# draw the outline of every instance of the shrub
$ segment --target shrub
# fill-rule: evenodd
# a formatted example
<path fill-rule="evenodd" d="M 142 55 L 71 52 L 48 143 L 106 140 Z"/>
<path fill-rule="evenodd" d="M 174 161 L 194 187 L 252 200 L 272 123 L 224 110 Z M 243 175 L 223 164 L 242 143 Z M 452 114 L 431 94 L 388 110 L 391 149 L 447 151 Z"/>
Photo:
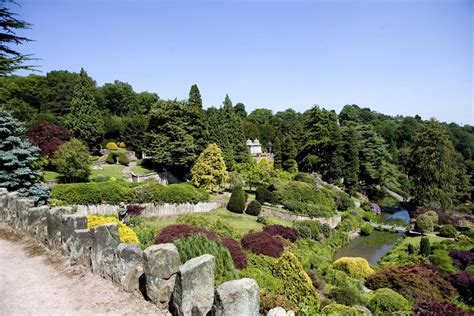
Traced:
<path fill-rule="evenodd" d="M 127 204 L 127 214 L 132 216 L 136 216 L 141 215 L 145 207 L 140 205 L 129 204 L 128 206 Z"/>
<path fill-rule="evenodd" d="M 218 284 L 229 280 L 235 279 L 237 275 L 234 270 L 232 260 L 228 250 L 217 240 L 210 240 L 205 235 L 197 234 L 184 239 L 178 239 L 173 242 L 177 248 L 179 253 L 181 262 L 184 263 L 193 258 L 206 254 L 212 254 L 215 258 L 215 271 L 216 281 Z"/>
<path fill-rule="evenodd" d="M 192 179 L 191 180 L 193 184 L 198 187 L 202 187 L 209 192 L 212 191 L 217 191 L 225 186 L 229 179 L 229 173 L 228 173 L 221 149 L 215 144 L 210 144 L 202 151 L 191 170 Z M 231 178 L 232 189 L 235 188 L 237 183 L 237 175 Z"/>
<path fill-rule="evenodd" d="M 191 215 L 184 215 L 177 218 L 177 223 L 182 224 L 186 224 L 197 227 L 205 227 L 208 231 L 212 232 L 221 237 L 231 237 L 237 239 L 241 239 L 241 234 L 237 231 L 234 228 L 218 217 L 214 216 L 193 214 Z"/>
<path fill-rule="evenodd" d="M 288 227 L 281 225 L 272 225 L 268 226 L 264 226 L 263 231 L 273 236 L 280 236 L 292 242 L 296 241 L 299 237 L 299 234 L 297 230 L 290 227 Z"/>
<path fill-rule="evenodd" d="M 116 143 L 112 142 L 108 142 L 106 145 L 106 149 L 111 150 L 117 150 L 119 149 Z"/>
<path fill-rule="evenodd" d="M 305 271 L 310 279 L 314 288 L 320 290 L 324 290 L 324 289 L 326 285 L 325 281 L 317 275 L 315 271 L 310 269 L 305 269 Z"/>
<path fill-rule="evenodd" d="M 111 152 L 107 155 L 106 160 L 106 162 L 109 164 L 116 164 L 118 155 L 116 154 L 118 153 Z"/>
<path fill-rule="evenodd" d="M 450 238 L 454 238 L 457 236 L 457 232 L 455 228 L 452 224 L 447 224 L 449 225 L 443 225 L 440 230 L 439 232 L 439 236 Z"/>
<path fill-rule="evenodd" d="M 448 254 L 449 253 L 445 250 L 438 249 L 433 252 L 433 253 L 434 254 L 429 257 L 430 262 L 438 269 L 441 275 L 444 275 L 448 273 L 455 272 L 456 270 L 452 263 L 452 261 Z"/>
<path fill-rule="evenodd" d="M 308 173 L 300 172 L 296 174 L 294 178 L 294 181 L 297 181 L 307 183 L 313 185 L 315 185 L 316 182 L 314 177 Z"/>
<path fill-rule="evenodd" d="M 321 225 L 321 231 L 323 234 L 325 238 L 330 238 L 331 236 L 332 231 L 331 227 L 327 224 L 326 223 Z"/>
<path fill-rule="evenodd" d="M 43 156 L 50 157 L 62 144 L 70 139 L 69 131 L 65 128 L 51 123 L 45 122 L 41 122 L 27 132 L 26 136 L 31 144 L 41 149 L 41 153 Z"/>
<path fill-rule="evenodd" d="M 432 218 L 433 217 L 426 213 L 423 213 L 416 218 L 415 226 L 415 230 L 423 233 L 427 233 L 432 232 L 434 228 L 434 224 Z"/>
<path fill-rule="evenodd" d="M 126 154 L 122 152 L 118 153 L 118 162 L 122 165 L 128 166 L 130 162 Z"/>
<path fill-rule="evenodd" d="M 252 200 L 248 205 L 246 210 L 245 213 L 249 215 L 257 216 L 260 214 L 261 210 L 261 206 L 260 202 L 256 200 Z"/>
<path fill-rule="evenodd" d="M 469 315 L 469 314 L 450 303 L 446 302 L 440 302 L 430 299 L 422 300 L 417 302 L 413 309 L 413 310 L 417 315 L 424 316 L 446 315 L 453 316 L 465 316 Z"/>
<path fill-rule="evenodd" d="M 124 142 L 120 142 L 119 147 L 122 148 L 126 148 L 126 144 Z"/>
<path fill-rule="evenodd" d="M 255 233 L 250 233 L 243 237 L 241 241 L 242 246 L 256 254 L 261 254 L 274 257 L 279 257 L 283 253 L 284 249 L 282 241 L 269 234 L 265 232 L 259 232 Z"/>
<path fill-rule="evenodd" d="M 269 256 L 261 255 L 256 255 L 249 253 L 247 259 L 248 257 L 248 264 L 247 268 L 240 271 L 240 277 L 246 277 L 255 279 L 258 284 L 261 291 L 269 292 L 277 294 L 281 294 L 281 289 L 283 286 L 282 280 L 277 278 L 273 275 L 276 265 L 277 259 Z"/>
<path fill-rule="evenodd" d="M 88 223 L 88 228 L 90 228 L 101 225 L 109 223 L 116 223 L 118 226 L 118 230 L 120 238 L 120 242 L 125 243 L 130 243 L 139 244 L 140 242 L 137 236 L 133 230 L 124 224 L 114 217 L 107 217 L 95 215 L 87 215 Z"/>
<path fill-rule="evenodd" d="M 310 239 L 318 241 L 320 241 L 322 236 L 321 230 L 322 230 L 321 224 L 316 221 L 306 220 L 304 221 L 298 221 L 294 223 L 294 227 L 298 230 L 300 236 L 305 239 Z"/>
<path fill-rule="evenodd" d="M 144 249 L 150 246 L 154 243 L 156 237 L 157 231 L 156 229 L 147 226 L 141 225 L 136 225 L 138 226 L 133 226 L 132 228 L 136 235 L 140 243 L 140 248 Z"/>
<path fill-rule="evenodd" d="M 415 253 L 415 250 L 413 244 L 409 243 L 407 247 L 407 253 L 411 255 Z"/>
<path fill-rule="evenodd" d="M 412 304 L 408 300 L 398 293 L 393 290 L 389 288 L 380 288 L 373 292 L 368 295 L 368 302 L 367 306 L 375 315 L 379 315 L 381 313 L 410 312 L 412 309 Z"/>
<path fill-rule="evenodd" d="M 335 204 L 338 211 L 344 211 L 352 207 L 354 207 L 354 203 L 353 201 L 347 193 L 343 192 L 335 192 Z"/>
<path fill-rule="evenodd" d="M 459 269 L 463 270 L 474 263 L 474 249 L 469 250 L 471 251 L 465 251 L 461 250 L 457 251 L 453 250 L 449 252 L 449 255 L 452 259 L 454 266 L 455 266 Z"/>
<path fill-rule="evenodd" d="M 107 182 L 111 179 L 107 176 L 102 174 L 97 174 L 99 175 L 90 178 L 91 181 L 94 182 L 99 182 L 99 183 L 103 182 Z"/>
<path fill-rule="evenodd" d="M 333 303 L 326 306 L 321 310 L 321 314 L 324 315 L 331 316 L 335 315 L 354 316 L 359 316 L 364 315 L 364 313 L 352 307 L 347 306 L 340 304 Z"/>
<path fill-rule="evenodd" d="M 429 256 L 431 252 L 431 248 L 429 239 L 426 237 L 422 237 L 420 241 L 420 249 L 419 254 L 426 257 L 427 256 Z"/>
<path fill-rule="evenodd" d="M 339 304 L 347 305 L 348 306 L 352 306 L 357 304 L 361 304 L 363 300 L 358 290 L 351 288 L 344 288 L 336 287 L 332 289 L 331 289 L 327 297 Z"/>
<path fill-rule="evenodd" d="M 289 159 L 284 162 L 283 163 L 283 169 L 288 172 L 293 174 L 297 172 L 298 172 L 298 166 L 297 162 L 293 159 Z"/>
<path fill-rule="evenodd" d="M 461 271 L 462 272 L 452 273 L 446 276 L 446 280 L 450 282 L 452 286 L 456 289 L 461 297 L 466 303 L 470 305 L 474 305 L 474 276 L 467 272 Z"/>
<path fill-rule="evenodd" d="M 53 156 L 52 163 L 61 175 L 61 181 L 66 182 L 78 182 L 87 181 L 88 177 L 90 174 L 90 166 L 89 151 L 86 145 L 77 139 L 74 138 L 69 141 L 61 144 Z"/>
<path fill-rule="evenodd" d="M 357 257 L 343 257 L 338 259 L 333 263 L 333 267 L 338 270 L 344 271 L 346 273 L 350 276 L 356 278 L 365 278 L 374 273 L 374 271 L 369 265 L 366 259 Z"/>
<path fill-rule="evenodd" d="M 373 231 L 373 227 L 369 224 L 364 224 L 361 228 L 361 235 L 366 236 L 370 235 Z"/>
<path fill-rule="evenodd" d="M 258 186 L 256 189 L 256 200 L 262 204 L 262 205 L 266 202 L 273 204 L 274 204 L 275 200 L 271 191 L 270 191 L 266 188 L 262 186 Z"/>
<path fill-rule="evenodd" d="M 178 239 L 184 239 L 196 234 L 201 234 L 205 235 L 209 239 L 215 240 L 217 237 L 215 233 L 210 232 L 203 228 L 198 227 L 194 227 L 186 224 L 174 224 L 166 227 L 162 230 L 160 232 L 156 238 L 155 243 L 156 244 L 171 243 Z"/>
<path fill-rule="evenodd" d="M 245 195 L 243 190 L 242 187 L 236 186 L 233 190 L 231 196 L 227 205 L 227 209 L 232 212 L 237 213 L 243 213 L 245 209 Z"/>
<path fill-rule="evenodd" d="M 278 306 L 283 308 L 286 310 L 291 310 L 297 313 L 298 309 L 296 304 L 288 299 L 284 296 L 267 292 L 264 292 L 260 297 L 260 308 L 259 310 L 261 315 L 267 315 L 268 311 Z"/>
<path fill-rule="evenodd" d="M 247 258 L 242 249 L 240 243 L 236 240 L 232 238 L 228 237 L 225 237 L 221 239 L 222 244 L 228 249 L 232 258 L 234 265 L 235 268 L 240 270 L 246 268 L 248 263 L 247 262 Z"/>
<path fill-rule="evenodd" d="M 416 265 L 394 266 L 391 265 L 380 270 L 367 278 L 365 283 L 368 288 L 375 290 L 381 288 L 390 288 L 396 290 L 410 301 L 414 302 L 420 299 L 428 299 L 441 300 L 448 299 L 456 293 L 455 289 L 446 281 L 442 279 L 438 273 L 433 268 L 423 265 Z"/>
<path fill-rule="evenodd" d="M 430 218 L 434 225 L 437 225 L 439 220 L 438 212 L 431 210 L 428 211 L 420 214 Z"/>

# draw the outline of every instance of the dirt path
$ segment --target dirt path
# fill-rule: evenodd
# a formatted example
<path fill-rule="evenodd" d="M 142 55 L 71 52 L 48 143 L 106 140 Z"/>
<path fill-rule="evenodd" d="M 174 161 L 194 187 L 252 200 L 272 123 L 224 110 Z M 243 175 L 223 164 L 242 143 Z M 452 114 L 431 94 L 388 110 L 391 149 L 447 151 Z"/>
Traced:
<path fill-rule="evenodd" d="M 17 234 L 9 228 L 0 223 L 0 315 L 95 315 L 166 315 L 164 312 L 142 298 L 125 292 L 107 280 L 101 278 L 93 274 L 83 266 L 69 267 L 64 258 L 49 251 L 35 242 Z"/>

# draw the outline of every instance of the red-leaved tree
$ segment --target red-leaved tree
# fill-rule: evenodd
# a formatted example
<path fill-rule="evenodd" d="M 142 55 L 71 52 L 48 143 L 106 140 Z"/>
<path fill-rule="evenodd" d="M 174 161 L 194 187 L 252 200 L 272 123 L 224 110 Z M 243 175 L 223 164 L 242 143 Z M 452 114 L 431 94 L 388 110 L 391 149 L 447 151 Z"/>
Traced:
<path fill-rule="evenodd" d="M 35 146 L 39 147 L 43 156 L 49 157 L 57 150 L 59 146 L 66 142 L 70 139 L 69 131 L 65 128 L 51 123 L 46 122 L 42 122 L 37 125 L 29 130 L 26 135 L 29 141 Z"/>

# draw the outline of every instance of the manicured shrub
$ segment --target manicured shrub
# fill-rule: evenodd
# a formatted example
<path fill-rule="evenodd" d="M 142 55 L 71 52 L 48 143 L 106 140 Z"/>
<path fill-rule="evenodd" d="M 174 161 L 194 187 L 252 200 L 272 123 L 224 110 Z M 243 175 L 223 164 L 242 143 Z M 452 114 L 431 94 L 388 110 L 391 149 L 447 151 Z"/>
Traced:
<path fill-rule="evenodd" d="M 419 254 L 426 257 L 427 256 L 429 256 L 431 252 L 431 248 L 429 239 L 426 237 L 422 237 L 420 241 L 420 249 Z"/>
<path fill-rule="evenodd" d="M 441 300 L 448 299 L 456 293 L 455 289 L 451 285 L 451 284 L 443 279 L 436 270 L 425 265 L 415 265 L 395 266 L 391 265 L 377 272 L 366 279 L 365 284 L 368 288 L 375 290 L 381 288 L 390 288 L 396 290 L 406 298 L 413 302 L 422 299 L 428 299 Z"/>
<path fill-rule="evenodd" d="M 242 249 L 240 243 L 236 240 L 230 237 L 225 237 L 220 239 L 222 243 L 229 251 L 236 269 L 243 269 L 247 267 L 247 258 Z"/>
<path fill-rule="evenodd" d="M 281 225 L 271 225 L 263 227 L 263 231 L 273 236 L 280 236 L 292 242 L 296 241 L 300 236 L 297 230 L 293 228 Z"/>
<path fill-rule="evenodd" d="M 118 153 L 118 162 L 122 165 L 128 166 L 130 162 L 126 154 L 122 152 Z"/>
<path fill-rule="evenodd" d="M 283 243 L 282 241 L 269 234 L 265 232 L 258 232 L 254 233 L 250 233 L 243 237 L 241 241 L 242 246 L 256 254 L 261 254 L 273 257 L 280 257 L 284 250 Z"/>
<path fill-rule="evenodd" d="M 369 224 L 364 224 L 361 228 L 361 235 L 366 236 L 370 235 L 373 231 L 373 227 Z"/>
<path fill-rule="evenodd" d="M 142 214 L 142 213 L 145 208 L 144 206 L 133 204 L 128 204 L 126 210 L 127 208 L 127 214 L 133 216 L 137 216 Z"/>
<path fill-rule="evenodd" d="M 126 144 L 124 142 L 120 142 L 119 147 L 122 148 L 126 148 Z"/>
<path fill-rule="evenodd" d="M 321 224 L 316 221 L 307 220 L 303 221 L 298 221 L 294 223 L 294 227 L 298 230 L 300 236 L 305 239 L 310 239 L 314 240 L 319 241 L 322 239 L 323 235 L 321 231 L 322 229 Z"/>
<path fill-rule="evenodd" d="M 227 183 L 229 179 L 229 175 L 221 150 L 215 143 L 207 145 L 207 148 L 202 151 L 191 170 L 192 177 L 191 181 L 193 185 L 204 188 L 208 192 L 221 190 Z M 240 180 L 239 175 L 234 173 L 231 179 L 231 187 L 235 188 Z"/>
<path fill-rule="evenodd" d="M 270 191 L 266 188 L 262 186 L 258 186 L 256 189 L 256 200 L 262 204 L 262 205 L 267 202 L 271 204 L 275 204 L 275 199 L 273 196 L 272 192 Z"/>
<path fill-rule="evenodd" d="M 261 206 L 260 202 L 256 200 L 252 200 L 248 205 L 246 210 L 245 213 L 249 215 L 257 216 L 260 214 L 261 210 Z"/>
<path fill-rule="evenodd" d="M 106 149 L 111 150 L 117 150 L 119 149 L 116 143 L 112 142 L 108 142 L 106 145 Z"/>
<path fill-rule="evenodd" d="M 243 190 L 242 187 L 235 187 L 232 192 L 231 196 L 227 205 L 227 209 L 232 212 L 237 213 L 243 213 L 245 209 L 245 195 Z"/>
<path fill-rule="evenodd" d="M 447 275 L 446 280 L 450 282 L 452 286 L 456 289 L 461 297 L 466 303 L 470 305 L 474 305 L 474 275 L 464 271 L 460 271 L 462 272 L 452 273 Z"/>
<path fill-rule="evenodd" d="M 346 273 L 350 276 L 356 278 L 365 278 L 373 274 L 374 270 L 371 268 L 366 259 L 358 257 L 342 257 L 338 259 L 333 263 L 334 269 L 340 270 Z"/>
<path fill-rule="evenodd" d="M 347 305 L 348 306 L 352 306 L 357 304 L 361 304 L 363 300 L 358 290 L 351 288 L 344 288 L 336 287 L 331 289 L 327 297 L 339 304 Z"/>
<path fill-rule="evenodd" d="M 423 213 L 416 218 L 415 226 L 415 230 L 420 232 L 425 233 L 433 232 L 434 227 L 433 218 L 432 220 L 433 217 L 426 213 Z"/>
<path fill-rule="evenodd" d="M 432 252 L 434 253 L 429 257 L 430 262 L 437 268 L 440 274 L 444 276 L 444 275 L 448 273 L 455 272 L 456 270 L 452 263 L 451 257 L 449 256 L 447 251 L 445 250 L 439 249 Z"/>
<path fill-rule="evenodd" d="M 118 154 L 113 152 L 111 152 L 107 155 L 106 160 L 106 162 L 109 164 L 116 164 L 117 162 Z"/>
<path fill-rule="evenodd" d="M 133 230 L 129 227 L 124 224 L 114 217 L 107 217 L 95 215 L 87 215 L 88 223 L 88 228 L 90 228 L 108 223 L 116 223 L 118 226 L 118 230 L 121 243 L 130 243 L 139 244 L 140 242 L 137 236 Z"/>
<path fill-rule="evenodd" d="M 212 254 L 215 258 L 215 271 L 216 281 L 218 284 L 230 280 L 235 279 L 237 276 L 234 270 L 232 259 L 227 249 L 222 245 L 220 241 L 208 239 L 204 234 L 196 234 L 183 239 L 178 239 L 173 242 L 177 248 L 179 253 L 181 262 L 184 263 L 193 258 L 206 254 Z"/>
<path fill-rule="evenodd" d="M 440 230 L 439 232 L 439 236 L 450 238 L 454 238 L 457 236 L 457 232 L 455 228 L 452 224 L 447 224 L 449 225 L 443 225 Z"/>
<path fill-rule="evenodd" d="M 450 316 L 467 316 L 471 314 L 464 311 L 452 304 L 447 302 L 441 302 L 430 299 L 422 300 L 417 302 L 413 309 L 416 315 L 425 316 L 449 315 Z"/>
<path fill-rule="evenodd" d="M 189 215 L 185 215 L 178 217 L 177 223 L 182 224 L 186 224 L 197 227 L 205 227 L 209 231 L 214 233 L 220 237 L 231 237 L 235 239 L 240 239 L 242 235 L 231 226 L 217 216 L 200 214 L 191 214 Z"/>
<path fill-rule="evenodd" d="M 194 227 L 186 224 L 174 224 L 166 227 L 162 230 L 160 232 L 156 238 L 155 243 L 156 244 L 171 243 L 178 239 L 184 239 L 197 234 L 201 234 L 205 235 L 209 239 L 213 240 L 217 239 L 217 234 L 210 232 L 203 228 L 198 227 Z"/>
<path fill-rule="evenodd" d="M 455 266 L 459 269 L 463 270 L 474 263 L 474 248 L 469 251 L 458 250 L 460 251 L 453 250 L 449 252 L 449 255 L 452 259 L 454 267 Z"/>
<path fill-rule="evenodd" d="M 286 310 L 291 310 L 298 313 L 298 308 L 296 304 L 288 299 L 284 296 L 267 292 L 264 292 L 260 297 L 260 306 L 259 310 L 261 315 L 267 315 L 268 311 L 278 306 L 283 308 Z"/>
<path fill-rule="evenodd" d="M 368 302 L 367 307 L 376 315 L 383 313 L 410 312 L 412 309 L 412 304 L 408 300 L 398 293 L 393 290 L 389 288 L 380 288 L 373 292 L 368 295 Z"/>
<path fill-rule="evenodd" d="M 326 306 L 321 310 L 321 314 L 325 316 L 341 315 L 348 316 L 360 316 L 365 314 L 362 312 L 352 307 L 347 306 L 340 304 L 334 303 Z"/>

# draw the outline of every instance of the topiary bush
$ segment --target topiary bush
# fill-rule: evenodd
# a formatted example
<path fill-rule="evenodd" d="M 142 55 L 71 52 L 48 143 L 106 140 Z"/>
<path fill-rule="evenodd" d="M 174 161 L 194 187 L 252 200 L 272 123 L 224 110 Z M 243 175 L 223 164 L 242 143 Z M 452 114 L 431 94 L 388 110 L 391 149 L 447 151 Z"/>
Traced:
<path fill-rule="evenodd" d="M 383 313 L 390 313 L 392 314 L 398 312 L 410 312 L 412 309 L 412 304 L 405 298 L 401 295 L 395 291 L 389 288 L 380 288 L 373 292 L 368 295 L 368 300 L 367 307 L 376 315 Z"/>
<path fill-rule="evenodd" d="M 174 224 L 168 226 L 161 230 L 157 237 L 156 236 L 155 244 L 171 243 L 178 239 L 184 239 L 196 234 L 201 234 L 206 235 L 207 238 L 213 240 L 217 239 L 217 235 L 215 233 L 207 231 L 206 229 L 198 227 L 194 227 L 186 224 Z"/>
<path fill-rule="evenodd" d="M 108 142 L 106 145 L 106 149 L 111 150 L 117 150 L 119 149 L 116 143 L 112 142 Z"/>
<path fill-rule="evenodd" d="M 122 165 L 128 166 L 130 162 L 126 154 L 122 152 L 118 153 L 118 162 Z"/>
<path fill-rule="evenodd" d="M 360 293 L 357 289 L 351 288 L 345 288 L 335 287 L 330 290 L 330 291 L 328 295 L 328 298 L 334 301 L 339 304 L 347 305 L 348 306 L 352 306 L 357 304 L 361 304 L 363 302 L 363 298 L 361 297 Z"/>
<path fill-rule="evenodd" d="M 430 299 L 422 300 L 417 302 L 413 309 L 416 315 L 425 316 L 447 315 L 452 316 L 467 316 L 470 314 L 447 302 L 441 302 Z"/>
<path fill-rule="evenodd" d="M 422 237 L 420 241 L 420 247 L 419 254 L 426 257 L 427 256 L 429 256 L 431 252 L 431 248 L 429 239 L 426 237 Z"/>
<path fill-rule="evenodd" d="M 246 200 L 245 199 L 245 194 L 241 186 L 236 186 L 233 190 L 231 196 L 227 205 L 227 209 L 232 212 L 237 213 L 243 213 L 245 209 L 245 204 Z"/>
<path fill-rule="evenodd" d="M 458 234 L 455 228 L 452 224 L 447 224 L 449 225 L 443 225 L 441 228 L 439 232 L 439 236 L 444 237 L 451 238 L 455 238 L 457 235 Z"/>
<path fill-rule="evenodd" d="M 217 240 L 211 240 L 202 234 L 196 234 L 183 239 L 176 239 L 173 243 L 177 248 L 179 253 L 181 262 L 184 263 L 193 258 L 206 254 L 212 254 L 215 258 L 215 275 L 217 284 L 219 284 L 229 280 L 235 279 L 237 276 L 233 268 L 233 263 L 229 251 Z"/>
<path fill-rule="evenodd" d="M 415 226 L 415 230 L 420 232 L 425 233 L 433 232 L 434 226 L 432 216 L 426 213 L 423 213 L 416 218 Z"/>
<path fill-rule="evenodd" d="M 366 279 L 365 284 L 368 288 L 375 290 L 381 288 L 390 288 L 396 290 L 407 299 L 413 302 L 422 299 L 433 299 L 439 301 L 451 298 L 456 292 L 449 282 L 445 281 L 436 270 L 431 267 L 424 265 L 409 265 L 395 266 L 391 265 L 380 270 Z"/>
<path fill-rule="evenodd" d="M 240 243 L 236 240 L 230 237 L 223 237 L 225 238 L 221 238 L 221 241 L 224 246 L 228 249 L 232 258 L 234 265 L 235 268 L 240 270 L 246 268 L 248 263 L 247 258 L 241 247 Z"/>
<path fill-rule="evenodd" d="M 263 227 L 263 231 L 273 236 L 280 236 L 292 242 L 296 241 L 300 236 L 297 230 L 293 228 L 281 225 L 271 225 Z"/>
<path fill-rule="evenodd" d="M 241 241 L 242 246 L 247 249 L 256 254 L 261 254 L 273 257 L 280 257 L 284 250 L 283 242 L 271 235 L 265 232 L 258 232 L 254 233 L 250 233 L 243 237 Z"/>
<path fill-rule="evenodd" d="M 260 214 L 261 210 L 261 206 L 260 202 L 256 200 L 252 200 L 248 205 L 245 211 L 246 214 L 250 215 L 257 216 Z"/>
<path fill-rule="evenodd" d="M 124 142 L 120 142 L 119 147 L 122 148 L 126 148 L 126 144 Z"/>
<path fill-rule="evenodd" d="M 474 305 L 474 275 L 464 271 L 460 271 L 462 272 L 452 273 L 447 275 L 446 280 L 451 283 L 451 284 L 458 292 L 461 297 L 466 303 L 470 305 Z"/>
<path fill-rule="evenodd" d="M 334 269 L 340 270 L 346 273 L 350 276 L 356 278 L 365 278 L 373 274 L 374 270 L 370 266 L 366 259 L 358 257 L 342 257 L 338 259 L 333 263 Z"/>
<path fill-rule="evenodd" d="M 88 222 L 87 223 L 87 227 L 90 228 L 101 225 L 109 223 L 116 223 L 118 226 L 118 230 L 120 238 L 120 242 L 124 243 L 128 243 L 139 244 L 140 242 L 137 236 L 133 230 L 129 227 L 124 224 L 114 217 L 107 217 L 95 215 L 88 215 L 87 218 Z"/>

